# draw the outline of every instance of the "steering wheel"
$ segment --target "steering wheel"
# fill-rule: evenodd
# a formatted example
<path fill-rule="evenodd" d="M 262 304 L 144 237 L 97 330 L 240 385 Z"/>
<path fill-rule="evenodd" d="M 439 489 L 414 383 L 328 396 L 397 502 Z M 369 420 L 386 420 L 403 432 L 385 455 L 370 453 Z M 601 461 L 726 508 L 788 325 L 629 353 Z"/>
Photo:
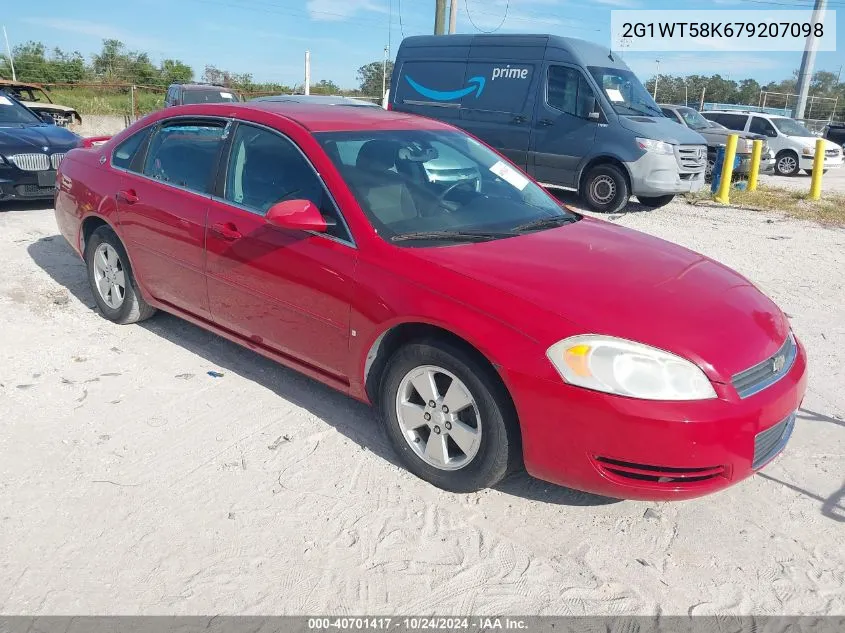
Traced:
<path fill-rule="evenodd" d="M 473 191 L 475 191 L 476 183 L 475 179 L 464 179 L 460 180 L 449 186 L 439 195 L 437 201 L 439 204 L 444 202 L 445 200 L 451 192 L 463 186 L 471 186 Z"/>

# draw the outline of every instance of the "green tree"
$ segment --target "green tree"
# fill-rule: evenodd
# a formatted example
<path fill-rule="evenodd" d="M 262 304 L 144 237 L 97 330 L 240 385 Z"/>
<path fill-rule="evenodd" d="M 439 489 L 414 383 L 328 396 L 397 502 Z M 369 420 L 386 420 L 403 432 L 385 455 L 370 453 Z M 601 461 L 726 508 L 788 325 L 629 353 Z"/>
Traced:
<path fill-rule="evenodd" d="M 161 76 L 160 83 L 165 86 L 174 83 L 187 83 L 192 81 L 194 76 L 194 72 L 192 68 L 179 60 L 171 59 L 164 59 L 160 65 L 160 74 Z"/>
<path fill-rule="evenodd" d="M 363 95 L 370 96 L 381 96 L 383 76 L 386 75 L 385 85 L 389 85 L 390 79 L 394 65 L 392 61 L 388 61 L 386 67 L 386 73 L 383 73 L 383 61 L 374 61 L 359 68 L 357 72 L 357 80 L 359 81 L 360 91 Z"/>
<path fill-rule="evenodd" d="M 341 90 L 337 84 L 330 80 L 322 79 L 318 83 L 311 86 L 310 91 L 312 94 L 333 95 L 340 94 Z"/>

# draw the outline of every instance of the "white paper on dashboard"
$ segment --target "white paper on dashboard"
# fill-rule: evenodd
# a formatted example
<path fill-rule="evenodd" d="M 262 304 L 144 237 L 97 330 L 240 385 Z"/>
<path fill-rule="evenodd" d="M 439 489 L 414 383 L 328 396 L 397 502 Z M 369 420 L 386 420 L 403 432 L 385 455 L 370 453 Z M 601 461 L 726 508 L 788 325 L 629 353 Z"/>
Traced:
<path fill-rule="evenodd" d="M 529 184 L 529 180 L 512 167 L 501 161 L 498 161 L 488 169 L 493 173 L 521 191 Z"/>
<path fill-rule="evenodd" d="M 2 95 L 0 95 L 0 104 L 5 105 L 12 105 L 12 104 L 11 100 L 7 97 Z"/>
<path fill-rule="evenodd" d="M 609 99 L 614 102 L 624 102 L 624 97 L 618 89 L 612 88 L 606 88 L 605 91 Z"/>
<path fill-rule="evenodd" d="M 220 96 L 225 99 L 232 99 L 233 97 L 233 95 L 231 93 L 227 92 L 220 92 Z"/>

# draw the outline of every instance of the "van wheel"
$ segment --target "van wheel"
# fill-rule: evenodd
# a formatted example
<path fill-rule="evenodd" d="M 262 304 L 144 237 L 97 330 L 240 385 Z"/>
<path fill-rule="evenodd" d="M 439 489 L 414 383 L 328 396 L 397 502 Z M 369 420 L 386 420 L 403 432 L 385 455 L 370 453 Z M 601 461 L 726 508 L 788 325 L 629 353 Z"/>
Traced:
<path fill-rule="evenodd" d="M 797 154 L 791 151 L 783 151 L 777 155 L 775 162 L 775 171 L 778 175 L 785 176 L 794 176 L 799 170 L 799 163 Z"/>
<path fill-rule="evenodd" d="M 393 446 L 408 469 L 422 479 L 444 490 L 464 493 L 492 487 L 519 465 L 521 455 L 519 431 L 513 406 L 489 370 L 462 350 L 443 341 L 429 339 L 408 344 L 401 348 L 390 358 L 382 381 L 379 402 L 381 417 Z"/>
<path fill-rule="evenodd" d="M 611 164 L 603 164 L 592 168 L 584 178 L 581 190 L 581 196 L 592 210 L 604 213 L 615 213 L 624 208 L 628 201 L 630 194 L 625 174 L 617 167 Z"/>
<path fill-rule="evenodd" d="M 670 195 L 656 196 L 637 196 L 637 200 L 644 206 L 652 208 L 660 208 L 670 203 L 674 199 L 675 195 L 671 194 Z"/>

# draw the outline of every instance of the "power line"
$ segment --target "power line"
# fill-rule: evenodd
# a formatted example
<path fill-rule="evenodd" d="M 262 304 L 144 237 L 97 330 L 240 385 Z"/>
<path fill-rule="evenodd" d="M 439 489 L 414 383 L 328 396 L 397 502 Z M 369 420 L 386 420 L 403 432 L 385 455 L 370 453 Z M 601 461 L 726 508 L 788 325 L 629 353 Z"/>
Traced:
<path fill-rule="evenodd" d="M 493 30 L 487 31 L 477 26 L 474 21 L 471 14 L 469 7 L 469 0 L 465 0 L 465 7 L 467 14 L 468 19 L 474 28 L 479 31 L 486 34 L 491 34 L 499 30 L 503 25 L 508 16 L 510 0 L 507 1 L 504 13 L 500 22 Z"/>

